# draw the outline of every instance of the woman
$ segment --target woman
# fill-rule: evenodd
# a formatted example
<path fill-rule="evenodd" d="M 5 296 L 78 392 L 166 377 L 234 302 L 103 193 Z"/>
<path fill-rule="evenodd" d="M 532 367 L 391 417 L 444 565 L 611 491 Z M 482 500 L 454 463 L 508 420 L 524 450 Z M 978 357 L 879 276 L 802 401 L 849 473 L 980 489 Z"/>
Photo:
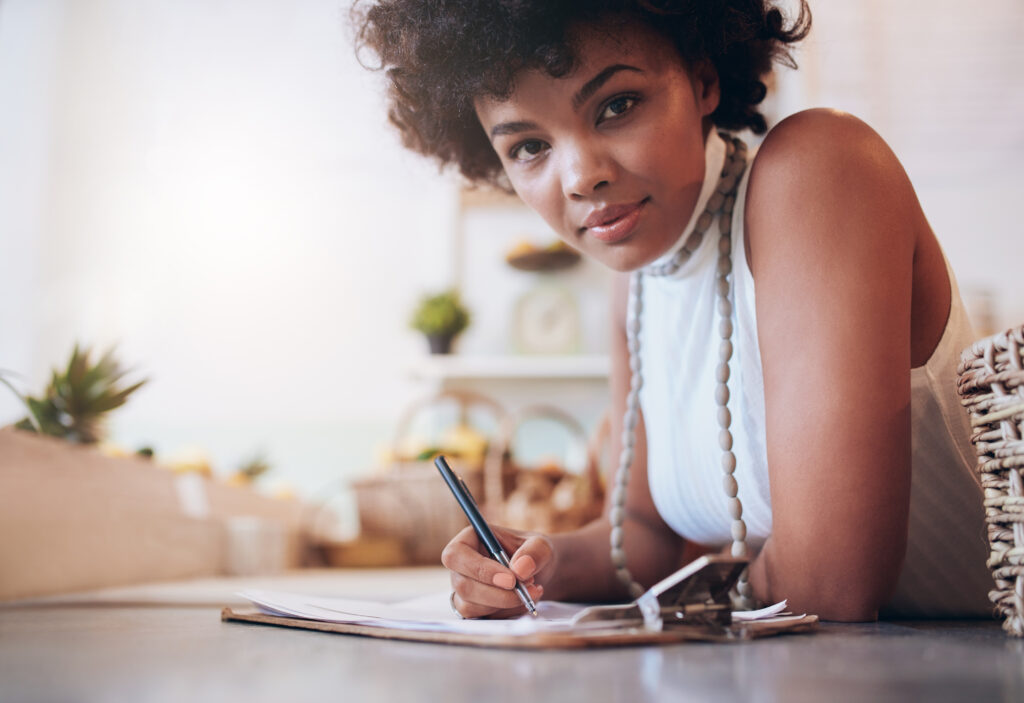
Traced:
<path fill-rule="evenodd" d="M 972 337 L 950 270 L 900 163 L 878 135 L 853 116 L 817 109 L 790 116 L 768 132 L 755 156 L 729 131 L 767 129 L 759 109 L 771 63 L 810 29 L 806 4 L 788 29 L 779 10 L 760 0 L 653 2 L 532 2 L 384 0 L 361 16 L 361 45 L 376 51 L 391 81 L 391 117 L 409 147 L 457 167 L 469 180 L 509 186 L 571 246 L 621 273 L 613 294 L 613 416 L 620 466 L 604 517 L 575 532 L 550 536 L 496 530 L 512 557 L 510 570 L 489 559 L 468 527 L 445 548 L 441 561 L 452 571 L 452 605 L 464 617 L 509 616 L 523 612 L 513 588 L 518 577 L 536 598 L 597 601 L 627 598 L 706 550 L 723 548 L 752 559 L 739 593 L 747 605 L 788 599 L 792 610 L 844 621 L 874 620 L 881 611 L 910 616 L 962 616 L 989 613 L 980 487 L 973 474 L 967 423 L 956 402 L 953 376 L 958 352 Z"/>

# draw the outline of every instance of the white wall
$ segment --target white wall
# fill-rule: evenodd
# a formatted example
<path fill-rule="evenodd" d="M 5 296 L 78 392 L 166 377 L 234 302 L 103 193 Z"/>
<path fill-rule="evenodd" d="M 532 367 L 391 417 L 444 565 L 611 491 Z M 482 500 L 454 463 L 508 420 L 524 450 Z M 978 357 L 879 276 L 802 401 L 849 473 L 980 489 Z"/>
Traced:
<path fill-rule="evenodd" d="M 261 447 L 298 487 L 308 492 L 338 474 L 367 468 L 375 444 L 389 437 L 395 413 L 414 393 L 398 371 L 422 349 L 419 337 L 404 326 L 408 311 L 421 289 L 444 285 L 451 277 L 450 235 L 456 204 L 456 190 L 427 163 L 403 151 L 385 121 L 379 79 L 355 63 L 341 3 L 329 0 L 283 3 L 266 0 L 209 3 L 174 0 L 99 0 L 43 3 L 23 0 L 0 2 L 0 154 L 2 255 L 0 365 L 26 373 L 26 388 L 40 389 L 51 366 L 66 357 L 75 339 L 100 345 L 119 343 L 120 357 L 153 380 L 115 416 L 114 439 L 132 447 L 147 442 L 166 452 L 185 444 L 204 445 L 223 471 Z M 20 408 L 4 396 L 0 420 L 16 419 Z"/>
<path fill-rule="evenodd" d="M 35 323 L 38 307 L 37 291 L 42 288 L 38 278 L 37 257 L 45 215 L 48 183 L 51 169 L 51 136 L 56 90 L 57 47 L 51 38 L 60 31 L 62 15 L 59 3 L 42 1 L 34 3 L 0 3 L 0 105 L 6 106 L 0 112 L 0 368 L 28 373 L 33 367 Z M 0 388 L 0 409 L 17 412 L 17 404 Z"/>
<path fill-rule="evenodd" d="M 116 417 L 113 438 L 129 446 L 148 442 L 167 452 L 189 443 L 206 447 L 222 472 L 260 447 L 301 492 L 310 493 L 337 476 L 358 473 L 371 464 L 373 446 L 389 438 L 398 411 L 421 390 L 403 374 L 424 344 L 404 323 L 418 294 L 454 280 L 452 237 L 457 228 L 455 187 L 426 162 L 402 151 L 382 115 L 381 76 L 366 72 L 353 60 L 343 1 L 202 0 L 1 0 L 0 10 L 0 366 L 25 373 L 25 388 L 41 389 L 49 367 L 66 357 L 75 339 L 102 345 L 119 342 L 121 357 L 153 380 Z M 1024 278 L 1018 274 L 1024 252 L 1016 208 L 1024 183 L 1018 164 L 1024 155 L 1024 6 L 1017 0 L 992 0 L 967 6 L 953 0 L 815 0 L 812 36 L 797 55 L 803 70 L 781 75 L 776 115 L 815 104 L 850 109 L 874 126 L 901 156 L 966 291 L 989 288 L 997 297 L 1000 326 L 1024 321 Z M 466 246 L 466 284 L 493 288 L 469 301 L 481 324 L 464 339 L 467 352 L 503 351 L 500 320 L 507 319 L 508 301 L 527 278 L 488 279 L 485 272 L 517 227 L 518 214 L 503 222 L 468 224 L 503 237 Z M 603 349 L 600 275 L 580 268 L 588 352 Z M 0 424 L 21 416 L 17 404 L 0 391 Z"/>

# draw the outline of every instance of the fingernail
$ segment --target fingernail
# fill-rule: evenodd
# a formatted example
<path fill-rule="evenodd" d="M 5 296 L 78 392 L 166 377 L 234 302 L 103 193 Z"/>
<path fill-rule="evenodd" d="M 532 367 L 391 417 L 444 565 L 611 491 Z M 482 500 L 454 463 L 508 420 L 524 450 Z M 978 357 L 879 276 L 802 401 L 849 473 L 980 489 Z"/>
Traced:
<path fill-rule="evenodd" d="M 507 590 L 514 588 L 516 584 L 516 579 L 511 574 L 505 573 L 498 573 L 493 578 L 494 585 Z"/>
<path fill-rule="evenodd" d="M 539 584 L 528 588 L 528 592 L 534 600 L 539 599 L 543 593 L 543 587 Z"/>

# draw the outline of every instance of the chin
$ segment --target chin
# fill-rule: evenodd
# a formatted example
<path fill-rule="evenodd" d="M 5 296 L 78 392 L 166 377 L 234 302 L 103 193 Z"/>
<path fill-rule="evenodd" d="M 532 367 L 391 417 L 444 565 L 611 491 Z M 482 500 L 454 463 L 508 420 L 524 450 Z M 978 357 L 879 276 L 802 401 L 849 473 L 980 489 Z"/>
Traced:
<path fill-rule="evenodd" d="M 612 270 L 621 273 L 634 271 L 645 266 L 658 258 L 656 254 L 650 254 L 624 248 L 620 250 L 606 251 L 598 256 L 590 256 Z"/>
<path fill-rule="evenodd" d="M 637 232 L 631 237 L 615 244 L 610 245 L 598 242 L 592 239 L 585 244 L 589 245 L 578 249 L 590 258 L 601 263 L 611 270 L 622 273 L 638 270 L 653 262 L 670 250 L 677 238 L 664 236 L 666 232 L 648 229 L 645 231 Z M 685 223 L 678 228 L 680 232 Z"/>

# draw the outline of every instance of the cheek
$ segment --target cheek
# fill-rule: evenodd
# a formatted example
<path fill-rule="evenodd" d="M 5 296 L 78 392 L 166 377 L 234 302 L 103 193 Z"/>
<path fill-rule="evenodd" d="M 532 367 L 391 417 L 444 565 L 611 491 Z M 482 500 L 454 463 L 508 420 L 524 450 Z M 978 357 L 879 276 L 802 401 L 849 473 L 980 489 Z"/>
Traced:
<path fill-rule="evenodd" d="M 691 182 L 694 178 L 701 179 L 704 173 L 704 146 L 699 129 L 682 132 L 668 129 L 656 139 L 648 140 L 642 154 L 637 154 L 638 162 L 644 164 L 643 168 L 647 174 L 666 186 L 673 188 Z"/>
<path fill-rule="evenodd" d="M 549 180 L 543 179 L 536 179 L 527 181 L 512 181 L 513 186 L 522 201 L 531 209 L 538 213 L 545 221 L 559 236 L 566 238 L 570 233 L 566 231 L 564 201 L 560 188 Z"/>

